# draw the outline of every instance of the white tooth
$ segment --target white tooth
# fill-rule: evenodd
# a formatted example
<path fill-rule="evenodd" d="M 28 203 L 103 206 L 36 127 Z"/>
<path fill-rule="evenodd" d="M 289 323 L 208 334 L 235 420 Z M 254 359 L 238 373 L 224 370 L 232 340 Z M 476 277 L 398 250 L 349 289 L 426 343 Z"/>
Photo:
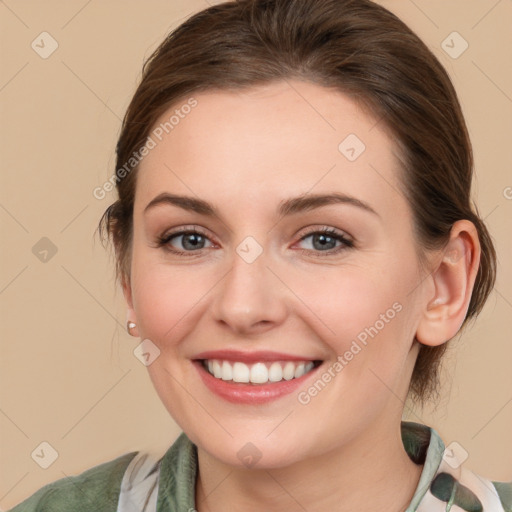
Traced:
<path fill-rule="evenodd" d="M 305 374 L 305 365 L 304 363 L 300 363 L 295 369 L 294 376 L 296 378 L 298 378 Z"/>
<path fill-rule="evenodd" d="M 229 362 L 225 361 L 223 361 L 222 366 L 222 380 L 228 381 L 233 379 L 233 375 L 232 368 Z"/>
<path fill-rule="evenodd" d="M 219 361 L 215 360 L 213 362 L 213 375 L 217 378 L 221 378 L 222 376 L 222 369 L 220 364 Z"/>
<path fill-rule="evenodd" d="M 268 380 L 269 373 L 264 363 L 257 363 L 252 366 L 250 372 L 250 382 L 257 384 L 265 383 L 269 381 Z"/>
<path fill-rule="evenodd" d="M 235 362 L 233 366 L 232 371 L 233 381 L 235 382 L 248 383 L 250 379 L 250 372 L 249 368 L 246 364 L 239 362 Z"/>
<path fill-rule="evenodd" d="M 305 373 L 307 373 L 313 368 L 314 364 L 313 362 L 308 362 L 305 366 Z"/>
<path fill-rule="evenodd" d="M 283 371 L 280 363 L 276 362 L 274 362 L 270 367 L 268 372 L 269 376 L 269 381 L 272 382 L 278 382 L 282 380 L 283 378 Z"/>
<path fill-rule="evenodd" d="M 213 362 L 212 360 L 208 360 L 208 370 L 212 375 L 213 373 Z"/>
<path fill-rule="evenodd" d="M 285 364 L 283 371 L 283 376 L 285 380 L 290 380 L 294 378 L 295 367 L 294 363 L 290 362 L 289 362 Z"/>

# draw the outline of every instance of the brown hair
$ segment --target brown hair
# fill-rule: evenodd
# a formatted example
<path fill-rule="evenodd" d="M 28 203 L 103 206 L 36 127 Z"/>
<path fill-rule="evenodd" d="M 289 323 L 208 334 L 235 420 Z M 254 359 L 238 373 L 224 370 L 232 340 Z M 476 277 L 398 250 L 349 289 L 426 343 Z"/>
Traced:
<path fill-rule="evenodd" d="M 352 97 L 377 117 L 394 136 L 403 166 L 402 190 L 412 209 L 420 261 L 424 264 L 426 251 L 443 248 L 449 239 L 451 227 L 457 220 L 468 219 L 476 226 L 481 246 L 481 261 L 464 325 L 480 312 L 494 284 L 496 271 L 496 255 L 490 235 L 470 199 L 473 161 L 471 144 L 457 95 L 446 71 L 426 45 L 396 16 L 381 6 L 368 0 L 237 0 L 213 6 L 191 17 L 168 36 L 144 64 L 142 79 L 126 112 L 117 147 L 117 187 L 119 199 L 106 210 L 99 224 L 100 236 L 106 231 L 113 241 L 116 255 L 117 277 L 129 284 L 134 201 L 137 165 L 123 178 L 118 172 L 145 143 L 156 120 L 172 105 L 193 93 L 208 90 L 234 90 L 294 78 L 333 88 Z M 410 388 L 413 398 L 423 401 L 437 391 L 439 362 L 446 348 L 444 344 L 438 347 L 421 346 L 414 370 Z"/>

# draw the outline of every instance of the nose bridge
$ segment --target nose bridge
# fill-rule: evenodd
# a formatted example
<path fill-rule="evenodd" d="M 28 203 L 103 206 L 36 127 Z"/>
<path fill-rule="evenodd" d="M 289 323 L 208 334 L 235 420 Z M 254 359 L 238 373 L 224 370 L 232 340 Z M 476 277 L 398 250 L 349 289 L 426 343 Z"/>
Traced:
<path fill-rule="evenodd" d="M 223 279 L 216 295 L 213 310 L 216 320 L 227 324 L 234 330 L 241 332 L 249 332 L 256 329 L 260 330 L 265 326 L 269 327 L 279 323 L 283 320 L 286 313 L 286 307 L 283 287 L 267 266 L 272 266 L 269 249 L 265 249 L 253 239 L 248 237 L 235 248 L 231 262 L 231 267 Z"/>

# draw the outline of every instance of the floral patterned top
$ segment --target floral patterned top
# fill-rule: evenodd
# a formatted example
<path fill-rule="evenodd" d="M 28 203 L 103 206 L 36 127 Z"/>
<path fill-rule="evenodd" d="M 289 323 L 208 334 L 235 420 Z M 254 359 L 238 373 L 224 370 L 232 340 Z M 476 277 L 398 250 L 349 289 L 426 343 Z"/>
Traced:
<path fill-rule="evenodd" d="M 65 478 L 44 487 L 14 508 L 10 512 L 66 512 L 78 510 L 85 512 L 195 512 L 195 486 L 197 474 L 197 449 L 185 434 L 181 434 L 161 459 L 155 460 L 144 453 L 132 452 L 112 461 L 90 469 L 78 476 Z M 512 512 L 512 483 L 492 482 L 477 475 L 463 467 L 463 461 L 453 448 L 446 447 L 434 429 L 416 423 L 402 422 L 402 437 L 405 449 L 414 462 L 423 466 L 421 477 L 412 500 L 405 512 Z"/>

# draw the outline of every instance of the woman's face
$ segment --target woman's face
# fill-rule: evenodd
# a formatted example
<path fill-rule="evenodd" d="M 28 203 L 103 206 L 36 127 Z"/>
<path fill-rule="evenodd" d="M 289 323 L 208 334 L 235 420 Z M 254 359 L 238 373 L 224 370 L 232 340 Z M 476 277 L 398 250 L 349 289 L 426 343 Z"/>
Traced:
<path fill-rule="evenodd" d="M 293 81 L 275 83 L 242 92 L 207 92 L 172 107 L 153 127 L 151 148 L 140 164 L 135 198 L 131 290 L 125 290 L 141 338 L 146 341 L 149 374 L 165 407 L 191 439 L 209 454 L 229 464 L 279 467 L 397 430 L 417 350 L 413 341 L 423 308 L 434 292 L 422 278 L 416 255 L 411 211 L 399 187 L 399 161 L 385 128 L 344 95 L 316 85 Z"/>

